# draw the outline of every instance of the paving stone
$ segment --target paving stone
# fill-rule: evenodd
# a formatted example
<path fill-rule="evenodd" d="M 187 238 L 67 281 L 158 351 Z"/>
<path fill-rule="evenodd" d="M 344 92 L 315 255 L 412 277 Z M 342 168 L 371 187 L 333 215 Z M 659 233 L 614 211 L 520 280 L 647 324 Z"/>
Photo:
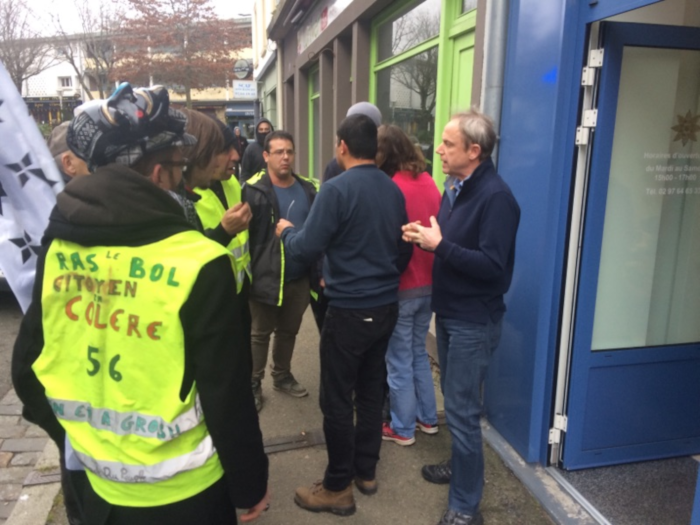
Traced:
<path fill-rule="evenodd" d="M 21 493 L 23 486 L 22 484 L 0 484 L 0 501 L 14 501 L 18 499 Z"/>
<path fill-rule="evenodd" d="M 6 416 L 0 415 L 0 425 L 4 426 L 11 425 L 18 425 L 20 421 L 21 418 L 18 416 Z"/>
<path fill-rule="evenodd" d="M 0 405 L 0 415 L 9 416 L 20 416 L 22 413 L 22 405 Z"/>
<path fill-rule="evenodd" d="M 26 429 L 26 433 L 25 431 L 24 437 L 28 438 L 41 437 L 45 438 L 49 436 L 45 431 L 36 425 L 32 425 L 28 427 L 21 427 Z"/>
<path fill-rule="evenodd" d="M 22 404 L 16 393 L 14 389 L 11 389 L 0 401 L 0 405 L 5 405 Z"/>
<path fill-rule="evenodd" d="M 0 468 L 4 468 L 7 467 L 13 456 L 13 453 L 9 452 L 0 452 Z"/>
<path fill-rule="evenodd" d="M 5 519 L 9 518 L 9 517 L 13 510 L 15 505 L 15 502 L 0 502 L 0 518 Z"/>
<path fill-rule="evenodd" d="M 0 438 L 4 439 L 11 438 L 20 438 L 25 435 L 26 427 L 14 425 L 0 425 Z M 32 435 L 27 437 L 33 437 Z"/>
<path fill-rule="evenodd" d="M 0 483 L 15 483 L 19 484 L 23 483 L 25 479 L 33 469 L 32 467 L 8 467 L 0 470 Z"/>
<path fill-rule="evenodd" d="M 47 442 L 47 438 L 21 438 L 19 439 L 6 439 L 0 447 L 0 450 L 12 452 L 42 452 Z"/>
<path fill-rule="evenodd" d="M 10 466 L 31 466 L 35 465 L 40 456 L 40 452 L 22 452 L 14 455 L 10 462 Z"/>

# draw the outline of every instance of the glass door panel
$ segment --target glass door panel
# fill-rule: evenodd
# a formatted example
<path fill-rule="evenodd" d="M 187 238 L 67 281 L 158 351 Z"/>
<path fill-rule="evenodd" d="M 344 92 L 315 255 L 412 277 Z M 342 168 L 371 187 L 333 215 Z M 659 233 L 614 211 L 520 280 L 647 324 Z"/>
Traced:
<path fill-rule="evenodd" d="M 700 342 L 700 324 L 696 321 L 700 306 L 700 229 L 698 225 L 700 216 L 700 51 L 626 46 L 623 51 L 618 102 L 608 187 L 592 343 L 592 351 Z"/>
<path fill-rule="evenodd" d="M 604 53 L 598 96 L 598 109 L 589 174 L 566 411 L 567 420 L 562 457 L 563 468 L 572 469 L 700 453 L 700 418 L 694 417 L 700 402 L 700 232 L 697 226 L 700 216 L 700 118 L 700 28 L 620 23 L 601 24 Z"/>

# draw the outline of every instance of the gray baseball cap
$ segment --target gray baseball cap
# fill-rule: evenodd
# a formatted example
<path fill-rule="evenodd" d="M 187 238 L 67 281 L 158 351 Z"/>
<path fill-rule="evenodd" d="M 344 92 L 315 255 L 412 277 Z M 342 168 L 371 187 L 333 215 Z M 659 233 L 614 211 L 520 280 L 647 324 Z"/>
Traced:
<path fill-rule="evenodd" d="M 348 117 L 355 114 L 362 114 L 368 117 L 373 120 L 378 128 L 382 123 L 382 115 L 380 111 L 374 104 L 367 102 L 358 102 L 349 108 L 346 115 Z"/>

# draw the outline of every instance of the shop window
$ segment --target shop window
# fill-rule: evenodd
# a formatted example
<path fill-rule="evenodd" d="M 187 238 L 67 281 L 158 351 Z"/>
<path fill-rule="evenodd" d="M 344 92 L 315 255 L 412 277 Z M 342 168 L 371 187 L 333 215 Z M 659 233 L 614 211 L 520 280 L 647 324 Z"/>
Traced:
<path fill-rule="evenodd" d="M 477 0 L 462 0 L 462 13 L 465 13 L 473 10 L 477 8 Z"/>
<path fill-rule="evenodd" d="M 405 52 L 430 39 L 439 35 L 441 10 L 441 0 L 426 0 L 408 10 L 402 10 L 378 26 L 377 34 L 377 62 L 382 61 Z"/>
<path fill-rule="evenodd" d="M 426 153 L 433 141 L 436 97 L 437 63 L 438 47 L 433 47 L 419 54 L 378 71 L 376 78 L 376 96 L 377 105 L 382 113 L 384 122 L 398 125 L 410 136 L 420 143 Z"/>

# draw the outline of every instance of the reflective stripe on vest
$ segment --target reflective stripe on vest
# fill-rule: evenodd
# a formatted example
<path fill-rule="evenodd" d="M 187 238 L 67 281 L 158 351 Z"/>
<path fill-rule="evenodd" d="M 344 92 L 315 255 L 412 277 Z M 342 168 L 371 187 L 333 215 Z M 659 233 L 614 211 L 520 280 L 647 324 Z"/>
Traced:
<path fill-rule="evenodd" d="M 172 422 L 168 422 L 157 416 L 136 412 L 120 412 L 106 408 L 97 408 L 88 402 L 75 401 L 47 398 L 56 417 L 65 421 L 86 422 L 92 427 L 98 430 L 106 430 L 119 435 L 135 435 L 167 441 L 174 439 L 183 433 L 195 427 L 201 422 L 202 416 L 201 403 L 197 394 L 194 406 L 174 419 Z"/>
<path fill-rule="evenodd" d="M 218 226 L 227 210 L 213 190 L 196 188 L 194 191 L 201 197 L 195 204 L 195 209 L 205 229 L 212 229 Z M 234 266 L 236 275 L 237 291 L 241 291 L 246 275 L 252 278 L 248 237 L 248 231 L 246 230 L 234 236 L 227 246 L 234 258 L 235 262 Z M 220 181 L 229 207 L 241 202 L 241 191 L 239 182 L 234 178 L 224 181 Z"/>
<path fill-rule="evenodd" d="M 203 267 L 211 261 L 222 256 L 233 259 L 226 249 L 195 231 L 189 230 L 145 246 L 83 246 L 58 239 L 52 241 L 47 251 L 41 288 L 42 324 L 45 345 L 32 367 L 79 460 L 85 464 L 89 481 L 96 493 L 111 504 L 137 507 L 163 505 L 186 499 L 203 491 L 224 475 L 202 414 L 196 384 L 181 398 L 182 381 L 185 374 L 185 336 L 180 314 Z"/>
<path fill-rule="evenodd" d="M 207 436 L 194 451 L 151 465 L 132 465 L 114 461 L 99 460 L 77 451 L 74 452 L 82 464 L 92 473 L 102 479 L 122 483 L 158 483 L 168 480 L 181 473 L 196 469 L 204 465 L 216 452 L 211 437 Z"/>

